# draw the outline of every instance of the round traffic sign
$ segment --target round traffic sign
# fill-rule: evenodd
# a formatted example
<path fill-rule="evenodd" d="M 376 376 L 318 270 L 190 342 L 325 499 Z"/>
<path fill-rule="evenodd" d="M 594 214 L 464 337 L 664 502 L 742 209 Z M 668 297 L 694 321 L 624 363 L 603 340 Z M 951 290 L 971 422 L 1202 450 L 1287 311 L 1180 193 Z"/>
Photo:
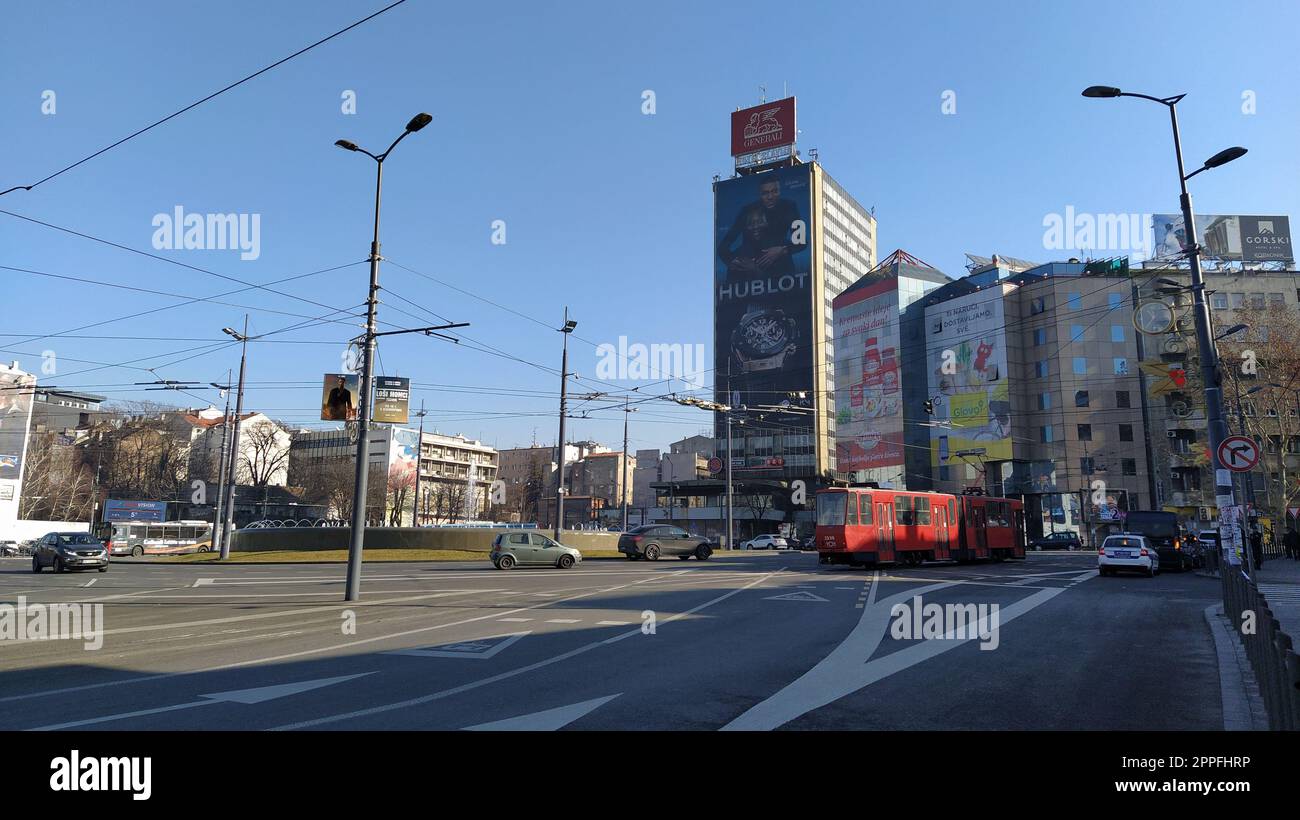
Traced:
<path fill-rule="evenodd" d="M 1254 440 L 1240 435 L 1228 437 L 1221 442 L 1217 450 L 1218 459 L 1223 468 L 1236 472 L 1244 472 L 1250 470 L 1258 463 L 1260 455 L 1258 446 Z"/>
<path fill-rule="evenodd" d="M 709 472 L 715 474 L 721 472 L 723 468 L 723 463 L 721 458 L 715 456 L 709 459 L 707 464 Z"/>

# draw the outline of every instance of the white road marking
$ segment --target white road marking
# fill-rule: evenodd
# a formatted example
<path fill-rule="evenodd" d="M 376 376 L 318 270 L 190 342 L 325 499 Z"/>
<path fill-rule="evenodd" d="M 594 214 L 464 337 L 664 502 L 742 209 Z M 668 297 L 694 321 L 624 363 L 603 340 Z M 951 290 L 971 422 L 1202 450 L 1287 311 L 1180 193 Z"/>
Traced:
<path fill-rule="evenodd" d="M 531 633 L 526 631 L 485 637 L 422 649 L 411 649 L 390 651 L 383 654 L 404 656 L 486 660 L 494 657 L 505 649 Z M 494 644 L 484 643 L 504 639 Z"/>
<path fill-rule="evenodd" d="M 83 588 L 87 588 L 93 585 L 99 579 L 92 579 L 83 585 L 82 584 Z"/>
<path fill-rule="evenodd" d="M 189 703 L 123 713 L 51 725 L 37 727 L 29 731 L 52 731 L 114 721 L 124 719 L 212 705 L 220 703 L 238 703 L 248 705 L 297 694 L 371 674 L 372 671 L 349 675 L 255 688 L 200 695 L 201 700 Z"/>
<path fill-rule="evenodd" d="M 764 600 L 798 601 L 805 602 L 826 602 L 828 600 L 813 593 L 801 591 L 780 595 L 764 597 Z"/>
<path fill-rule="evenodd" d="M 626 626 L 629 622 L 625 621 L 605 620 L 601 620 L 603 621 L 598 621 L 596 625 L 601 626 Z"/>
<path fill-rule="evenodd" d="M 511 718 L 465 727 L 465 731 L 555 731 L 583 717 L 608 702 L 619 696 L 617 694 Z"/>
<path fill-rule="evenodd" d="M 602 641 L 593 642 L 549 658 L 476 681 L 423 696 L 402 701 L 270 728 L 270 731 L 294 730 L 409 708 L 453 696 L 552 665 L 626 638 L 642 634 L 641 627 L 632 630 Z M 779 572 L 769 573 L 745 585 L 683 612 L 660 620 L 659 629 L 675 620 L 693 614 L 756 586 Z"/>
<path fill-rule="evenodd" d="M 578 623 L 581 621 L 578 619 L 551 619 L 546 621 L 546 623 L 555 624 L 571 624 Z"/>
<path fill-rule="evenodd" d="M 500 618 L 497 620 L 504 622 L 514 622 L 518 623 L 527 622 L 533 620 L 532 618 L 507 617 L 505 618 Z"/>
<path fill-rule="evenodd" d="M 896 594 L 866 609 L 858 625 L 843 642 L 824 659 L 798 679 L 725 725 L 722 730 L 772 730 L 867 686 L 963 644 L 977 636 L 961 640 L 946 635 L 944 640 L 925 640 L 868 662 L 887 632 L 892 605 L 926 593 L 957 585 L 952 583 L 942 583 Z M 1062 594 L 1065 587 L 1041 590 L 1013 604 L 1000 608 L 1000 626 Z"/>

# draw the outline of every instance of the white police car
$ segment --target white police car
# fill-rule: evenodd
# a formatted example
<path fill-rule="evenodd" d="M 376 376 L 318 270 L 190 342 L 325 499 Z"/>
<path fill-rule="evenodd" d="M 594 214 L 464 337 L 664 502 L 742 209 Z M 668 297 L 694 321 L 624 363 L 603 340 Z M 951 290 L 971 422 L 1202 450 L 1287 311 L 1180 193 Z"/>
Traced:
<path fill-rule="evenodd" d="M 1123 571 L 1141 572 L 1152 578 L 1159 573 L 1159 557 L 1156 549 L 1144 535 L 1130 533 L 1119 533 L 1108 536 L 1098 550 L 1098 567 L 1100 575 L 1113 575 Z"/>

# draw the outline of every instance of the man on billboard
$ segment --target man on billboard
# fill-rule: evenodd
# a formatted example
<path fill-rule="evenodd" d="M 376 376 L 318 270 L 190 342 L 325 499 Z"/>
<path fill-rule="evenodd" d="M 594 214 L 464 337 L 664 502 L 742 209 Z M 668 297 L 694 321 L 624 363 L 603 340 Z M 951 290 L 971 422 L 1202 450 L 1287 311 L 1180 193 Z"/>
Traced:
<path fill-rule="evenodd" d="M 792 241 L 794 226 L 801 218 L 798 207 L 792 200 L 782 198 L 780 194 L 780 179 L 773 178 L 762 181 L 759 188 L 759 201 L 741 210 L 735 221 L 718 243 L 717 254 L 727 267 L 729 279 L 756 273 L 778 275 L 793 273 L 795 269 L 792 255 L 806 248 L 806 243 L 799 244 Z"/>
<path fill-rule="evenodd" d="M 346 421 L 355 419 L 357 411 L 353 399 L 353 391 L 349 389 L 346 375 L 332 375 L 326 377 L 325 387 L 326 393 L 322 409 L 322 420 Z M 330 389 L 331 380 L 335 385 Z"/>

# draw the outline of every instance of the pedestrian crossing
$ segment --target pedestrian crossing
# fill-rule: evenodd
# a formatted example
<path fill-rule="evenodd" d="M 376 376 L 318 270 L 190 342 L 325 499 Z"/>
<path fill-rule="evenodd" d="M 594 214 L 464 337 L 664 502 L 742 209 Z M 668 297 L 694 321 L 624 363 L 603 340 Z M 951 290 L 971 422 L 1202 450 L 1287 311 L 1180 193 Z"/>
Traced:
<path fill-rule="evenodd" d="M 1259 590 L 1270 604 L 1287 604 L 1300 605 L 1300 584 L 1259 584 Z"/>

